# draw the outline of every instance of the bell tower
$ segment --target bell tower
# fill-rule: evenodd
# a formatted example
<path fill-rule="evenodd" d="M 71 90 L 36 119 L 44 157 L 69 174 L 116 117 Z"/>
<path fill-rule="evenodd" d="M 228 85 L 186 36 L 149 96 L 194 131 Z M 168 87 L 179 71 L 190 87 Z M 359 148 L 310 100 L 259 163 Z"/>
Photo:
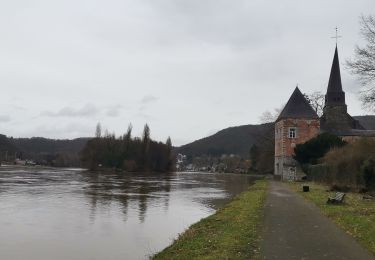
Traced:
<path fill-rule="evenodd" d="M 336 45 L 334 57 L 331 69 L 330 76 L 327 89 L 327 92 L 325 96 L 325 107 L 334 106 L 341 106 L 345 107 L 345 111 L 346 113 L 345 93 L 342 89 L 342 87 L 340 69 L 338 54 L 337 46 Z"/>
<path fill-rule="evenodd" d="M 336 46 L 333 60 L 328 84 L 327 91 L 325 97 L 325 105 L 323 110 L 323 114 L 320 120 L 321 122 L 321 130 L 335 134 L 340 135 L 347 132 L 352 129 L 363 129 L 359 122 L 352 118 L 347 112 L 347 107 L 345 99 L 345 93 L 343 90 L 342 86 L 340 69 L 338 53 L 337 44 Z"/>

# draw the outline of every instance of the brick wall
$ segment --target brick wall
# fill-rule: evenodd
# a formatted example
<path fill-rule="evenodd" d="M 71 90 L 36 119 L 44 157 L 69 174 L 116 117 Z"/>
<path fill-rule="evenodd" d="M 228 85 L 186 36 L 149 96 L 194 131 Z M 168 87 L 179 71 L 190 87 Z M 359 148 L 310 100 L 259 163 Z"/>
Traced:
<path fill-rule="evenodd" d="M 305 142 L 319 134 L 320 128 L 320 123 L 318 119 L 286 119 L 278 121 L 275 125 L 275 157 L 283 156 L 281 157 L 288 156 L 294 156 L 294 148 L 296 144 L 304 143 Z M 294 128 L 292 127 L 296 128 L 296 138 L 289 138 L 288 136 L 289 128 Z"/>

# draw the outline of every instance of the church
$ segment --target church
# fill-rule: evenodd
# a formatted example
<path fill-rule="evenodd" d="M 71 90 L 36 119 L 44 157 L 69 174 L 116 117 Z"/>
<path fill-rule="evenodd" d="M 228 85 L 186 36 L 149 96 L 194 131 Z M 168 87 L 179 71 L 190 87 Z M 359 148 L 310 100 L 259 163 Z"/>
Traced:
<path fill-rule="evenodd" d="M 285 180 L 297 180 L 302 178 L 303 174 L 298 164 L 293 158 L 295 145 L 305 142 L 323 132 L 328 132 L 342 137 L 342 139 L 350 142 L 363 137 L 375 137 L 375 130 L 367 130 L 356 120 L 348 114 L 345 98 L 345 92 L 343 91 L 341 79 L 338 52 L 336 46 L 326 93 L 323 114 L 320 118 L 297 86 L 277 119 L 275 123 L 275 159 L 274 174 Z"/>

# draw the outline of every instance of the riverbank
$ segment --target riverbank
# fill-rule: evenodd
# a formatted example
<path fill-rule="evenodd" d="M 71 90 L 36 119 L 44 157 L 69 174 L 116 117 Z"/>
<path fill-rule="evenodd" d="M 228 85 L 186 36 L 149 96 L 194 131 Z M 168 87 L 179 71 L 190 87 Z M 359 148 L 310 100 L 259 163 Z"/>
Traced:
<path fill-rule="evenodd" d="M 314 183 L 307 183 L 310 187 L 310 192 L 302 192 L 301 183 L 289 183 L 289 185 L 294 191 L 302 196 L 307 200 L 313 202 L 321 211 L 325 215 L 344 230 L 375 255 L 375 200 L 367 200 L 363 199 L 363 194 L 353 193 L 346 193 L 345 202 L 341 205 L 330 205 L 326 204 L 327 198 L 334 195 L 334 192 L 328 192 L 329 188 L 326 186 Z"/>
<path fill-rule="evenodd" d="M 264 202 L 266 197 L 268 184 L 268 180 L 259 180 L 246 191 L 237 196 L 234 200 L 218 211 L 213 215 L 194 224 L 182 234 L 173 244 L 154 256 L 153 259 L 251 259 L 259 257 L 259 246 Z"/>

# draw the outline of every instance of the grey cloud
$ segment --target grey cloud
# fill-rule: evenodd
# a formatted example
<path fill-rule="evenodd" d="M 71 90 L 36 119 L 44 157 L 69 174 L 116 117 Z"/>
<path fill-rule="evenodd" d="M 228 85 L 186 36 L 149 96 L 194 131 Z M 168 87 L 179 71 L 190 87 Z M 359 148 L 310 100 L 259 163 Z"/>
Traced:
<path fill-rule="evenodd" d="M 11 120 L 10 116 L 6 115 L 0 115 L 0 122 L 7 122 L 11 121 Z"/>
<path fill-rule="evenodd" d="M 92 116 L 98 114 L 99 110 L 98 109 L 95 105 L 91 104 L 87 104 L 80 108 L 66 107 L 65 107 L 56 112 L 46 111 L 45 111 L 40 114 L 44 116 L 57 117 L 87 117 Z"/>
<path fill-rule="evenodd" d="M 122 108 L 122 106 L 120 105 L 115 105 L 117 106 L 113 106 L 107 109 L 106 114 L 106 115 L 111 117 L 115 117 L 119 116 L 120 112 L 120 111 Z"/>
<path fill-rule="evenodd" d="M 141 100 L 141 104 L 147 104 L 155 102 L 159 99 L 158 97 L 151 95 L 145 95 Z"/>
<path fill-rule="evenodd" d="M 140 102 L 141 106 L 139 107 L 139 111 L 141 115 L 142 113 L 142 111 L 146 110 L 147 107 L 151 104 L 157 102 L 157 101 L 159 98 L 155 96 L 151 95 L 145 95 L 141 100 Z"/>
<path fill-rule="evenodd" d="M 88 137 L 93 136 L 94 130 L 94 124 L 91 125 L 82 123 L 75 122 L 71 122 L 71 123 L 59 125 L 60 126 L 53 125 L 49 125 L 45 124 L 36 126 L 34 129 L 30 130 L 31 135 L 34 136 L 40 136 L 52 138 L 67 138 Z"/>

